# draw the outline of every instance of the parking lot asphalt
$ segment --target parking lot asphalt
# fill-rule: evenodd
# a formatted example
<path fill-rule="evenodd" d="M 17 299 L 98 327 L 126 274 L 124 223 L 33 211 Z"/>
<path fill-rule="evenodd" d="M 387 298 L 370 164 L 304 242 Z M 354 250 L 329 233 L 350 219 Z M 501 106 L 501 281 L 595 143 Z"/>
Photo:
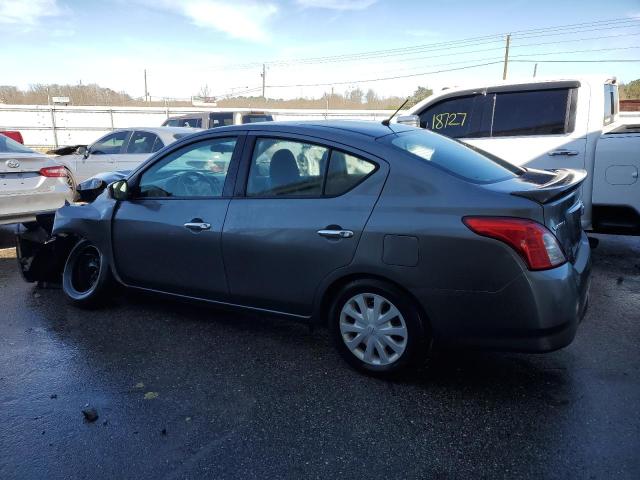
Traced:
<path fill-rule="evenodd" d="M 232 313 L 130 293 L 118 294 L 110 308 L 88 312 L 67 305 L 60 290 L 39 288 L 23 282 L 17 271 L 14 249 L 0 249 L 0 479 L 61 478 L 423 478 L 640 478 L 640 238 L 600 236 L 600 246 L 595 250 L 590 309 L 573 344 L 555 353 L 532 355 L 483 352 L 437 352 L 426 366 L 392 382 L 370 378 L 352 371 L 340 360 L 324 330 L 309 331 L 304 325 L 267 316 Z M 0 228 L 0 248 L 11 246 L 11 232 Z M 95 408 L 98 419 L 88 423 L 81 410 Z"/>

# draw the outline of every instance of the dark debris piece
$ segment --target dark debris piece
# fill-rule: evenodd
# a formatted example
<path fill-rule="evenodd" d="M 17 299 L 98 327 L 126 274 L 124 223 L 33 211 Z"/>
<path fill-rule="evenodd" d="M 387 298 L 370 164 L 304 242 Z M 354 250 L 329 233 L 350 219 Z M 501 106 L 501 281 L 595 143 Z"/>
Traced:
<path fill-rule="evenodd" d="M 97 420 L 99 416 L 95 408 L 90 408 L 88 409 L 82 410 L 84 417 L 87 422 L 93 422 Z"/>

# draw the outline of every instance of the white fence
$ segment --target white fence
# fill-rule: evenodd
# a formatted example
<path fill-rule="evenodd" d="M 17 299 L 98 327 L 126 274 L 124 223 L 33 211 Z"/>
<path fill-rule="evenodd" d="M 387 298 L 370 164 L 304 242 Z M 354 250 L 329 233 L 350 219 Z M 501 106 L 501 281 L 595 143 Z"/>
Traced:
<path fill-rule="evenodd" d="M 17 130 L 21 132 L 26 145 L 34 147 L 49 147 L 91 143 L 99 137 L 113 129 L 122 128 L 160 126 L 168 117 L 201 111 L 241 111 L 250 109 L 233 109 L 186 107 L 136 107 L 78 106 L 17 105 L 0 105 L 0 130 Z M 389 116 L 394 111 L 380 110 L 331 110 L 289 109 L 259 109 L 273 115 L 276 120 L 328 119 L 356 119 L 380 121 Z"/>

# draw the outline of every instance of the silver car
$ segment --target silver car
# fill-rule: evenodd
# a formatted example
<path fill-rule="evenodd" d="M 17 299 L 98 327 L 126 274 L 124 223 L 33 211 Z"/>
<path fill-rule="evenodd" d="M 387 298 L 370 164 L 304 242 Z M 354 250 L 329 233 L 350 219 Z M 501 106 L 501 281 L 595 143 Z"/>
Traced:
<path fill-rule="evenodd" d="M 37 214 L 53 211 L 62 206 L 65 201 L 72 199 L 72 193 L 68 181 L 67 170 L 58 162 L 52 158 L 32 150 L 4 135 L 0 135 L 0 224 L 23 223 L 34 221 Z"/>
<path fill-rule="evenodd" d="M 97 140 L 90 146 L 78 145 L 71 147 L 63 147 L 51 152 L 63 154 L 56 158 L 70 171 L 70 178 L 73 187 L 96 174 L 118 170 L 131 170 L 137 167 L 154 153 L 183 137 L 198 131 L 198 129 L 182 127 L 142 127 L 115 130 Z"/>
<path fill-rule="evenodd" d="M 91 203 L 58 209 L 53 226 L 48 274 L 57 275 L 68 299 L 78 306 L 90 306 L 108 298 L 112 283 L 186 299 L 199 299 L 219 306 L 248 308 L 328 325 L 342 356 L 355 367 L 373 373 L 391 373 L 423 358 L 432 343 L 539 352 L 561 348 L 571 342 L 586 308 L 590 274 L 590 247 L 580 224 L 582 208 L 578 193 L 586 172 L 573 170 L 544 171 L 523 169 L 471 149 L 438 134 L 406 126 L 337 121 L 331 122 L 265 123 L 212 129 L 180 140 L 110 186 Z M 37 281 L 32 272 L 37 263 L 21 257 L 26 277 Z M 95 181 L 96 188 L 110 180 Z M 37 245 L 22 250 L 37 252 Z"/>

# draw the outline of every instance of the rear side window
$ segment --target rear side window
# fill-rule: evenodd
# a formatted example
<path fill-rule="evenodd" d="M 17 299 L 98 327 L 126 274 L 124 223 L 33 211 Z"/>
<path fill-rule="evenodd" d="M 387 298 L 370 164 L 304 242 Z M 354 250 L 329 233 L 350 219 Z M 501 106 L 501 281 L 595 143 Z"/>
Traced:
<path fill-rule="evenodd" d="M 349 191 L 375 170 L 376 166 L 370 162 L 337 150 L 333 150 L 330 157 L 325 188 L 325 194 L 331 196 L 337 196 Z"/>
<path fill-rule="evenodd" d="M 243 124 L 252 123 L 264 122 L 269 121 L 273 121 L 273 117 L 271 115 L 253 114 L 242 115 L 242 122 Z"/>
<path fill-rule="evenodd" d="M 492 129 L 492 137 L 512 136 L 565 134 L 570 104 L 569 88 L 548 90 L 496 93 Z"/>
<path fill-rule="evenodd" d="M 484 97 L 479 95 L 461 97 L 448 99 L 438 103 L 427 109 L 420 114 L 420 127 L 454 138 L 475 137 L 481 136 L 482 111 L 481 104 Z"/>
<path fill-rule="evenodd" d="M 321 196 L 326 162 L 329 152 L 328 148 L 312 144 L 288 140 L 259 138 L 256 142 L 251 163 L 247 188 L 247 196 Z"/>
<path fill-rule="evenodd" d="M 509 179 L 521 174 L 523 170 L 518 167 L 496 157 L 488 157 L 463 145 L 462 143 L 424 131 L 418 131 L 402 134 L 386 136 L 379 140 L 388 142 L 393 146 L 452 174 L 473 183 L 491 183 Z"/>
<path fill-rule="evenodd" d="M 162 146 L 154 150 L 155 145 L 159 142 L 157 135 L 149 132 L 139 131 L 135 131 L 129 141 L 127 148 L 126 153 L 131 154 L 141 154 L 150 153 L 159 150 Z"/>

